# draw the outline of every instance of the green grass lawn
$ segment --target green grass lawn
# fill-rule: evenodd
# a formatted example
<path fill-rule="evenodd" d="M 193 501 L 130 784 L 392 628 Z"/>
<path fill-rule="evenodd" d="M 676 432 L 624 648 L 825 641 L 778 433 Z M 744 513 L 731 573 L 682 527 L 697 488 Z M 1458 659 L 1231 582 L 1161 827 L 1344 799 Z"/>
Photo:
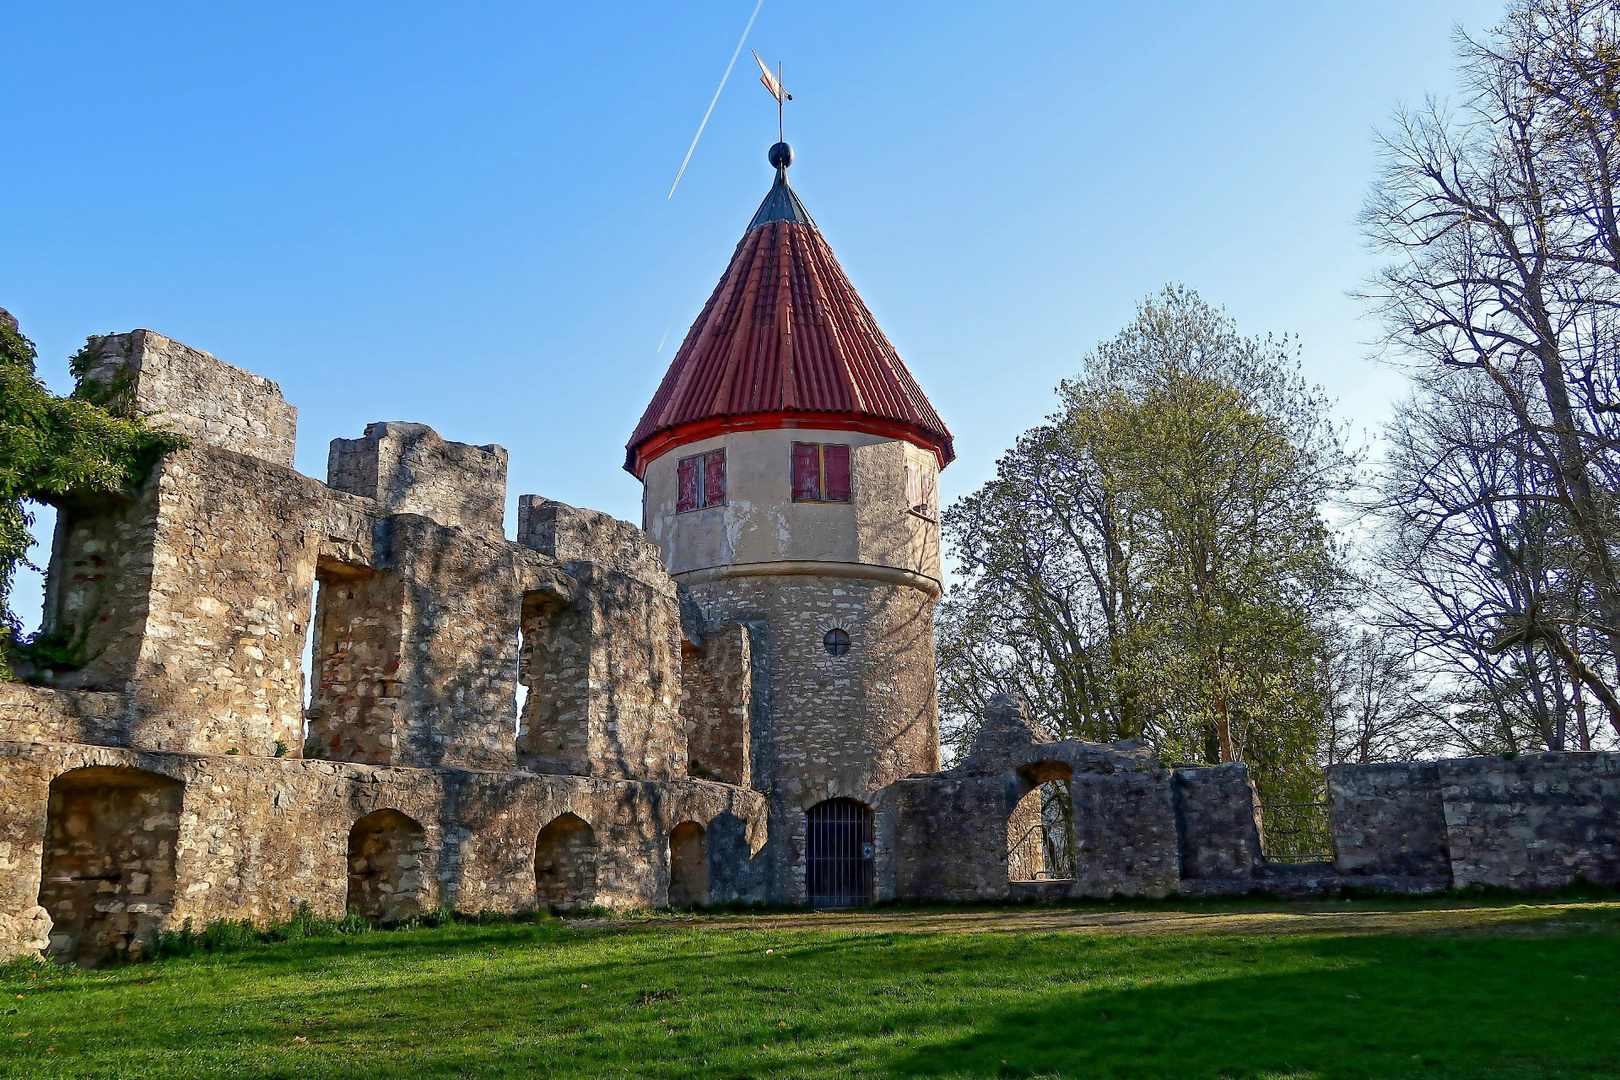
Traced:
<path fill-rule="evenodd" d="M 632 919 L 603 925 L 526 924 L 369 933 L 247 948 L 87 973 L 22 963 L 0 968 L 0 1076 L 14 1077 L 829 1077 L 1620 1077 L 1620 903 L 1361 903 L 1182 905 L 823 915 Z"/>

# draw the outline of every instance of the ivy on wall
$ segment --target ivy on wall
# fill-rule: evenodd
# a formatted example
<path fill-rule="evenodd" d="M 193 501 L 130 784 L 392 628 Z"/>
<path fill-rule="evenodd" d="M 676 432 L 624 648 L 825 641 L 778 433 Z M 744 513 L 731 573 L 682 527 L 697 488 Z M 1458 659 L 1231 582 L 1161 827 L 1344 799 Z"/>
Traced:
<path fill-rule="evenodd" d="M 73 373 L 81 378 L 79 386 L 69 397 L 54 396 L 36 375 L 37 350 L 9 313 L 0 308 L 0 679 L 11 679 L 12 661 L 29 658 L 31 648 L 49 648 L 48 643 L 21 640 L 19 623 L 9 603 L 17 565 L 31 565 L 26 558 L 33 543 L 29 502 L 55 503 L 78 496 L 113 494 L 139 486 L 162 456 L 187 444 L 182 435 L 154 427 L 134 410 L 125 387 L 82 380 L 106 340 L 93 336 L 72 360 Z"/>

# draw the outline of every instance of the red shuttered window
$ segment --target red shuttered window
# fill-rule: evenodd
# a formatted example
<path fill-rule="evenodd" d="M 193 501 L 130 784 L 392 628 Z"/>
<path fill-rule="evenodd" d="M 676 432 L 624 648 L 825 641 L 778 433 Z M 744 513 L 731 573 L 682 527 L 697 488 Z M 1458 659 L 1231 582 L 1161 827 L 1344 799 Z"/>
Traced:
<path fill-rule="evenodd" d="M 678 463 L 677 513 L 724 504 L 726 492 L 726 452 L 722 449 L 682 459 Z"/>
<path fill-rule="evenodd" d="M 701 489 L 700 457 L 691 457 L 678 461 L 678 485 L 677 512 L 688 512 L 699 508 Z"/>
<path fill-rule="evenodd" d="M 792 447 L 792 465 L 793 497 L 794 501 L 814 501 L 820 499 L 820 446 L 816 444 L 794 443 Z"/>
<path fill-rule="evenodd" d="M 726 488 L 726 458 L 723 450 L 709 452 L 703 456 L 703 507 L 719 505 L 725 502 Z"/>
<path fill-rule="evenodd" d="M 851 498 L 851 475 L 849 449 L 848 445 L 794 443 L 792 449 L 793 501 L 849 502 Z"/>
<path fill-rule="evenodd" d="M 822 452 L 824 487 L 824 497 L 827 501 L 842 502 L 850 502 L 851 494 L 849 446 L 845 445 L 829 445 L 823 445 Z"/>

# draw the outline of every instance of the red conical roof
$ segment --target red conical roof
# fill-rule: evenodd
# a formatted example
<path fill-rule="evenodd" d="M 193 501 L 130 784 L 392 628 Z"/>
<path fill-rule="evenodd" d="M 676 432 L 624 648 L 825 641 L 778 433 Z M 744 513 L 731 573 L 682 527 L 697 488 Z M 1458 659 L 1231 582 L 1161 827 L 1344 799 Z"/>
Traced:
<path fill-rule="evenodd" d="M 904 439 L 933 452 L 942 468 L 955 457 L 951 435 L 857 293 L 778 166 L 776 180 L 735 251 L 725 273 L 682 344 L 627 446 L 626 469 L 640 478 L 651 460 L 680 445 L 732 430 L 804 427 L 855 430 Z"/>

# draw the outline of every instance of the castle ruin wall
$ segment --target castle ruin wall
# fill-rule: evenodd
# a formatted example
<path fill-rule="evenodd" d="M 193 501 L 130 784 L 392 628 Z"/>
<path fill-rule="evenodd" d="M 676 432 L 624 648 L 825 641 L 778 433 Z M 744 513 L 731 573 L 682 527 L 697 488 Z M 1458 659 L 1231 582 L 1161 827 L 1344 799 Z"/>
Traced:
<path fill-rule="evenodd" d="M 0 956 L 40 951 L 90 964 L 132 954 L 157 931 L 229 918 L 268 922 L 307 908 L 335 916 L 351 906 L 382 922 L 437 907 L 514 912 L 545 905 L 642 906 L 678 902 L 805 899 L 807 815 L 827 800 L 852 800 L 871 814 L 873 893 L 878 899 L 979 900 L 1270 892 L 1309 896 L 1347 888 L 1424 892 L 1458 885 L 1549 891 L 1582 880 L 1620 885 L 1620 755 L 1570 754 L 1334 767 L 1328 771 L 1334 862 L 1292 867 L 1263 856 L 1259 801 L 1244 766 L 1172 767 L 1133 741 L 1104 746 L 1052 737 L 1013 700 L 995 697 L 965 759 L 939 772 L 931 592 L 912 582 L 818 573 L 706 572 L 677 587 L 642 531 L 605 515 L 528 495 L 520 498 L 516 542 L 503 536 L 506 452 L 447 441 L 420 424 L 381 423 L 333 446 L 325 485 L 290 468 L 296 415 L 271 382 L 144 330 L 106 339 L 84 378 L 191 437 L 132 492 L 62 505 L 48 575 L 45 625 L 62 658 L 0 687 Z M 1011 847 L 1033 835 L 1045 856 L 1017 881 Z M 315 679 L 306 696 L 301 659 L 308 641 Z M 854 648 L 829 649 L 836 628 Z"/>

